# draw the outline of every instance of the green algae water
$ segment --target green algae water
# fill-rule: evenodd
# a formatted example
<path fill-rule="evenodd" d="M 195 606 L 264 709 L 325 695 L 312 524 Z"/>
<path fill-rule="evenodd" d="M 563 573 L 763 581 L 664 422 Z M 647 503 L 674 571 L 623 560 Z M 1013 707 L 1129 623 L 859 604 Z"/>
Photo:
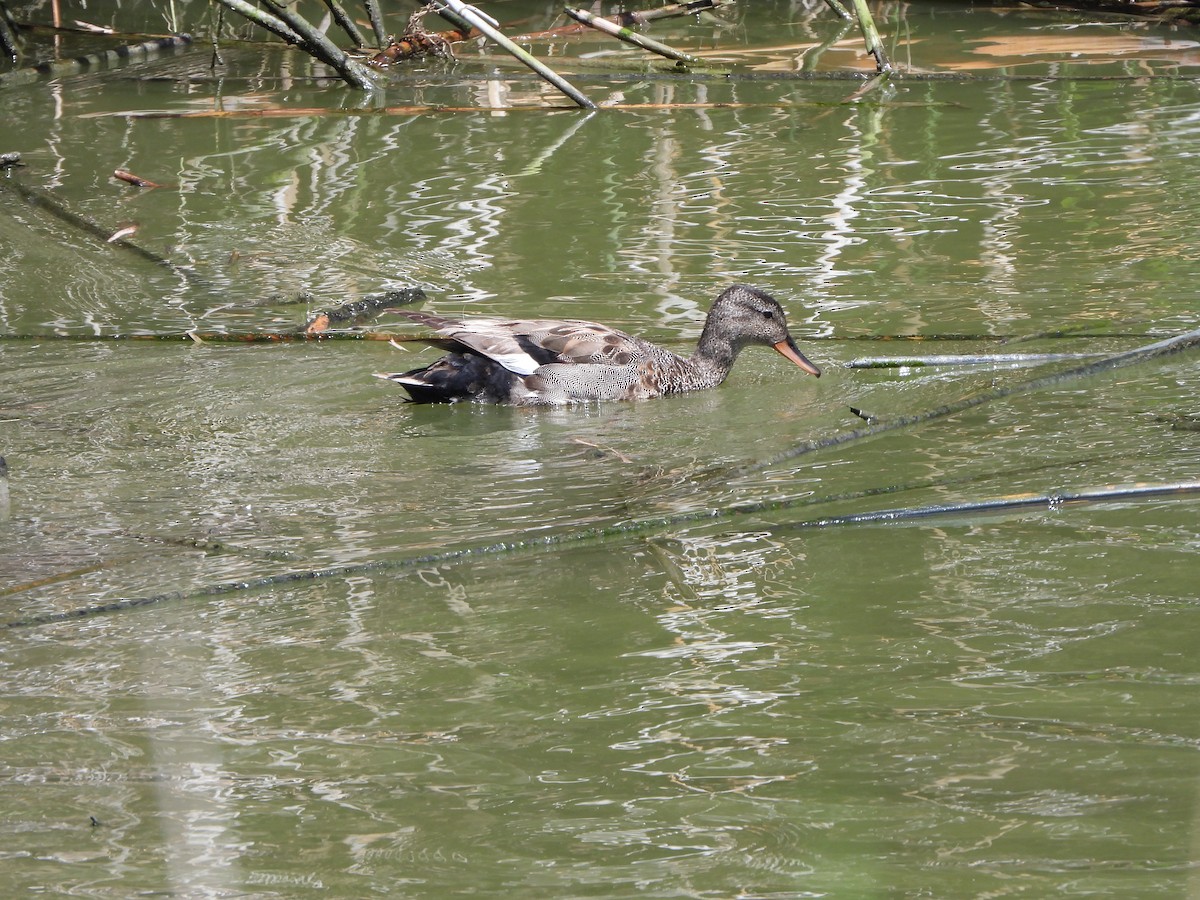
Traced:
<path fill-rule="evenodd" d="M 955 4 L 879 5 L 877 19 L 896 65 L 919 74 L 858 98 L 861 42 L 818 4 L 766 2 L 653 26 L 650 35 L 732 66 L 734 78 L 665 76 L 632 65 L 634 51 L 597 36 L 528 43 L 606 110 L 574 111 L 522 69 L 476 47 L 395 68 L 376 97 L 348 90 L 295 53 L 229 45 L 215 71 L 206 46 L 146 62 L 0 88 L 1 151 L 22 153 L 0 191 L 0 611 L 6 624 L 0 656 L 0 885 L 8 895 L 218 897 L 1190 897 L 1200 892 L 1198 502 L 1185 495 L 830 527 L 798 527 L 835 515 L 1200 479 L 1200 367 L 1193 351 L 1004 398 L 935 421 L 798 455 L 794 449 L 863 427 L 851 407 L 885 422 L 1072 365 L 846 368 L 864 355 L 1114 353 L 1197 328 L 1200 63 L 1191 31 Z M 680 349 L 696 339 L 710 299 L 739 280 L 781 299 L 800 347 L 826 374 L 812 380 L 769 351 L 748 350 L 721 389 L 656 401 L 543 410 L 414 406 L 371 373 L 413 368 L 436 352 L 377 340 L 225 342 L 219 336 L 295 333 L 316 312 L 384 290 L 419 285 L 435 313 L 598 319 Z M 512 34 L 562 25 L 546 3 L 487 4 Z M 129 227 L 143 255 L 101 240 L 28 200 L 31 191 L 112 232 Z M 117 168 L 162 185 L 145 190 L 111 178 Z M 387 314 L 354 332 L 407 330 Z"/>

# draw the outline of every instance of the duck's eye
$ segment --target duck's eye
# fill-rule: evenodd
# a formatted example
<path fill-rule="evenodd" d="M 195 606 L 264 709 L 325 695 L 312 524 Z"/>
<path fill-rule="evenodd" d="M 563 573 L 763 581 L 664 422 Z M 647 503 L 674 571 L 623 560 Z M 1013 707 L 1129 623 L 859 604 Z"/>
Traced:
<path fill-rule="evenodd" d="M 764 318 L 768 320 L 775 318 L 772 310 L 767 309 L 761 311 Z"/>

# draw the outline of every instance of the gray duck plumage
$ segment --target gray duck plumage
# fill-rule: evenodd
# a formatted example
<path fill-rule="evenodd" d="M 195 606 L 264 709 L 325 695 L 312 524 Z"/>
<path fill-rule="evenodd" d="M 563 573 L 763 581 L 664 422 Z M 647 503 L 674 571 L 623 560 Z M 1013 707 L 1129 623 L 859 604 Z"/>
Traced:
<path fill-rule="evenodd" d="M 809 374 L 820 377 L 820 370 L 802 355 L 788 331 L 784 311 L 773 297 L 758 288 L 736 284 L 721 292 L 712 305 L 695 352 L 687 358 L 641 339 L 601 324 L 581 321 L 521 320 L 480 317 L 453 319 L 422 312 L 400 311 L 408 319 L 433 329 L 439 335 L 426 341 L 450 352 L 430 365 L 404 372 L 378 375 L 404 387 L 413 402 L 426 403 L 469 400 L 518 406 L 556 404 L 597 400 L 634 400 L 715 387 L 724 382 L 742 349 L 751 344 L 770 346 Z"/>

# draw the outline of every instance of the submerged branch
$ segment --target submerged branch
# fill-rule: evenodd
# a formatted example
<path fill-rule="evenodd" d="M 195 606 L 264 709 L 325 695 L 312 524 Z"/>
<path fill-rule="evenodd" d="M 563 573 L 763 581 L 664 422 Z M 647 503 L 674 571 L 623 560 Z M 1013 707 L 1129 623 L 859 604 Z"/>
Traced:
<path fill-rule="evenodd" d="M 1200 482 L 1182 482 L 1167 484 L 1139 484 L 1128 487 L 1109 486 L 1087 491 L 1012 495 L 994 499 L 917 507 L 892 509 L 783 524 L 772 526 L 771 531 L 792 530 L 863 524 L 883 524 L 944 516 L 1018 511 L 1031 508 L 1061 509 L 1066 506 L 1172 496 L 1188 496 L 1200 493 Z"/>
<path fill-rule="evenodd" d="M 196 118 L 240 119 L 245 118 L 303 118 L 321 116 L 405 116 L 417 115 L 481 113 L 487 114 L 533 112 L 551 113 L 572 110 L 577 107 L 561 105 L 536 106 L 523 105 L 506 107 L 406 106 L 337 109 L 324 107 L 290 108 L 250 108 L 226 110 L 183 110 L 179 111 L 135 110 L 81 114 L 79 118 L 175 119 Z M 604 105 L 600 109 L 614 111 L 698 110 L 731 109 L 796 109 L 828 106 L 828 104 L 791 101 L 773 102 L 680 102 L 658 103 L 623 103 Z M 891 105 L 929 106 L 925 103 L 908 104 Z"/>
<path fill-rule="evenodd" d="M 317 313 L 303 330 L 282 332 L 251 332 L 241 331 L 201 332 L 197 331 L 135 334 L 114 332 L 110 333 L 0 333 L 0 341 L 63 341 L 83 343 L 134 340 L 172 342 L 187 338 L 210 343 L 250 343 L 285 342 L 315 338 L 326 340 L 370 340 L 405 342 L 422 342 L 424 338 L 387 331 L 353 332 L 321 330 L 318 318 L 326 313 Z M 947 335 L 809 336 L 808 341 L 893 341 L 916 342 L 970 342 L 1020 340 L 1021 336 L 981 335 Z M 407 288 L 377 296 L 391 297 L 390 306 L 409 301 L 395 298 L 420 289 Z M 690 345 L 694 343 L 691 339 L 664 337 L 658 343 Z M 1145 334 L 1123 333 L 1104 336 L 1116 338 L 1145 339 Z M 331 311 L 330 328 L 345 324 L 359 324 L 354 322 L 344 323 Z M 1061 338 L 1086 338 L 1091 336 L 1067 334 Z M 352 301 L 336 309 L 343 310 L 360 301 Z M 1072 358 L 1080 358 L 1079 354 L 1064 354 Z M 318 327 L 308 330 L 312 323 L 317 321 Z"/>
<path fill-rule="evenodd" d="M 680 62 L 690 64 L 702 64 L 703 60 L 633 31 L 627 27 L 622 26 L 583 10 L 567 7 L 564 11 L 572 18 L 597 30 L 630 44 Z"/>
<path fill-rule="evenodd" d="M 410 570 L 462 560 L 584 545 L 609 539 L 645 534 L 673 527 L 734 518 L 746 514 L 811 504 L 811 498 L 800 498 L 793 501 L 774 501 L 762 504 L 734 506 L 592 528 L 566 530 L 541 537 L 456 549 L 393 560 L 359 563 L 288 572 L 198 588 L 117 600 L 109 603 L 32 616 L 3 623 L 0 629 L 7 630 L 56 624 L 114 612 L 200 599 L 311 581 Z M 1186 497 L 1200 494 L 1200 481 L 1162 484 L 1140 484 L 1130 487 L 1109 486 L 1095 490 L 1021 495 L 958 504 L 894 509 L 772 526 L 778 530 L 899 522 L 943 515 L 1014 511 L 1031 508 L 1061 509 L 1066 506 L 1168 497 Z"/>
<path fill-rule="evenodd" d="M 319 336 L 327 334 L 331 328 L 343 328 L 350 327 L 370 321 L 389 308 L 424 301 L 427 297 L 420 288 L 413 287 L 371 295 L 360 300 L 348 302 L 331 309 L 316 313 L 304 327 L 303 332 L 305 336 Z"/>
<path fill-rule="evenodd" d="M 193 40 L 190 35 L 181 34 L 159 37 L 134 44 L 124 45 L 89 55 L 50 61 L 0 74 L 0 88 L 30 83 L 44 77 L 60 77 L 94 68 L 102 68 L 123 61 L 149 58 L 167 52 L 191 46 Z"/>
<path fill-rule="evenodd" d="M 0 179 L 0 195 L 6 189 L 11 189 L 24 202 L 47 213 L 81 232 L 108 244 L 128 251 L 150 262 L 166 268 L 190 280 L 198 279 L 194 273 L 153 251 L 128 240 L 129 231 L 122 229 L 107 228 L 94 221 L 67 208 L 65 204 L 46 191 L 26 185 L 18 178 Z"/>
<path fill-rule="evenodd" d="M 846 368 L 862 369 L 883 368 L 914 368 L 944 366 L 1030 365 L 1094 358 L 1104 355 L 1096 353 L 1071 354 L 1067 353 L 1011 353 L 1009 354 L 953 354 L 919 357 L 870 357 L 853 359 L 844 364 Z"/>

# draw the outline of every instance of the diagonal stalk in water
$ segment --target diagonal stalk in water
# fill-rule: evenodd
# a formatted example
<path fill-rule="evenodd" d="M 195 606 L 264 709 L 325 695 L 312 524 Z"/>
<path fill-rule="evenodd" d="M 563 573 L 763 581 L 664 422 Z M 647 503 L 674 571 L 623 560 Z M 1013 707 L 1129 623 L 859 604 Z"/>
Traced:
<path fill-rule="evenodd" d="M 366 45 L 366 40 L 353 20 L 337 0 L 324 0 L 333 18 L 347 35 L 356 48 L 361 49 Z"/>
<path fill-rule="evenodd" d="M 1192 331 L 1079 366 L 1003 387 L 999 387 L 968 396 L 925 412 L 883 421 L 862 428 L 825 438 L 801 442 L 775 456 L 744 466 L 714 471 L 708 474 L 725 478 L 741 476 L 761 471 L 795 458 L 899 429 L 923 424 L 953 415 L 992 401 L 1035 391 L 1120 368 L 1152 360 L 1200 346 L 1200 328 Z"/>
<path fill-rule="evenodd" d="M 866 0 L 852 0 L 853 4 L 864 38 L 868 54 L 875 57 L 878 73 L 891 73 L 893 69 L 886 55 L 880 36 L 868 7 Z"/>
<path fill-rule="evenodd" d="M 378 0 L 364 0 L 364 4 L 374 33 L 377 47 L 382 49 L 388 44 L 388 38 L 380 10 Z"/>
<path fill-rule="evenodd" d="M 271 31 L 337 71 L 347 83 L 360 89 L 369 90 L 376 88 L 374 76 L 370 69 L 350 57 L 300 15 L 279 0 L 262 0 L 271 13 L 264 13 L 244 0 L 215 0 L 220 4 Z"/>
<path fill-rule="evenodd" d="M 734 517 L 745 512 L 739 508 L 710 510 L 581 530 L 564 531 L 538 538 L 458 549 L 395 560 L 332 566 L 328 568 L 280 573 L 255 579 L 216 584 L 198 589 L 116 600 L 109 603 L 9 621 L 0 626 L 4 630 L 34 627 L 93 617 L 102 614 L 304 582 L 391 571 L 404 571 L 484 556 L 496 556 L 591 543 L 610 538 L 649 533 L 669 527 Z M 888 510 L 793 523 L 775 528 L 815 528 L 883 523 L 926 518 L 938 515 L 969 514 L 1045 507 L 1056 510 L 1068 505 L 1200 494 L 1200 481 L 1163 484 L 1141 484 L 1124 488 L 1111 486 L 1088 491 L 1021 495 L 957 504 Z"/>
<path fill-rule="evenodd" d="M 459 0 L 433 0 L 436 11 L 457 27 L 460 21 L 465 22 L 502 48 L 559 90 L 580 107 L 593 110 L 597 106 L 571 84 L 511 40 L 498 29 L 495 22 L 475 8 Z"/>
<path fill-rule="evenodd" d="M 112 612 L 307 581 L 375 572 L 403 570 L 478 557 L 531 551 L 649 533 L 665 529 L 804 505 L 808 497 L 782 501 L 759 501 L 591 528 L 557 532 L 541 537 L 452 550 L 391 561 L 335 566 L 322 569 L 279 573 L 252 580 L 223 583 L 189 591 L 177 591 L 31 617 L 3 624 L 4 629 L 40 626 Z M 1199 329 L 1069 370 L 970 397 L 925 413 L 875 425 L 822 441 L 805 442 L 772 459 L 733 470 L 733 475 L 757 471 L 794 457 L 910 425 L 931 421 L 1003 397 L 1012 396 L 1130 365 L 1153 360 L 1200 345 Z M 795 528 L 878 523 L 957 513 L 987 512 L 1043 506 L 1058 508 L 1070 504 L 1177 495 L 1188 496 L 1200 493 L 1200 482 L 1109 487 L 1090 491 L 1009 497 L 944 506 L 886 510 L 792 524 Z"/>
<path fill-rule="evenodd" d="M 568 7 L 564 9 L 568 16 L 584 24 L 627 43 L 683 63 L 694 64 L 702 64 L 703 60 L 640 34 L 627 27 L 622 26 L 583 10 Z"/>

